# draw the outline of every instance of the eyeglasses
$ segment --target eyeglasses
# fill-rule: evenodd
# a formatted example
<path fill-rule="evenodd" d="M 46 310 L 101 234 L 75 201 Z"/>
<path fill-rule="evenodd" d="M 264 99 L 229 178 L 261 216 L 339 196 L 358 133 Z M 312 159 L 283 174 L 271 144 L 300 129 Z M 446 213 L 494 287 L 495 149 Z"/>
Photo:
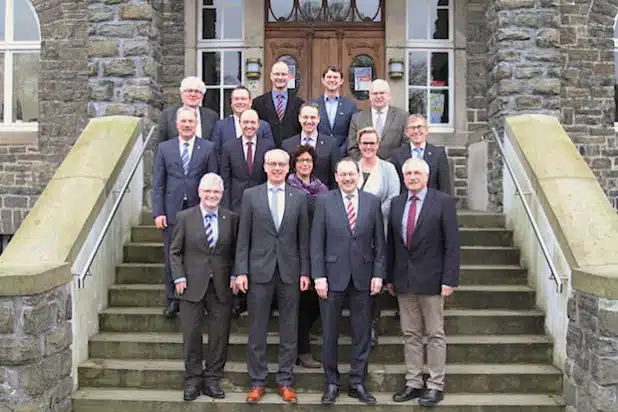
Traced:
<path fill-rule="evenodd" d="M 193 89 L 186 89 L 184 90 L 183 91 L 183 92 L 188 93 L 198 94 L 202 94 L 202 92 L 201 90 Z"/>
<path fill-rule="evenodd" d="M 296 163 L 313 163 L 313 160 L 310 158 L 300 159 L 300 158 L 296 160 Z"/>
<path fill-rule="evenodd" d="M 377 142 L 361 142 L 360 145 L 370 146 L 374 146 L 377 145 Z"/>
<path fill-rule="evenodd" d="M 268 162 L 266 163 L 268 166 L 275 167 L 284 167 L 288 166 L 288 163 L 286 162 Z"/>
<path fill-rule="evenodd" d="M 405 128 L 412 130 L 420 130 L 425 128 L 425 125 L 409 125 Z"/>

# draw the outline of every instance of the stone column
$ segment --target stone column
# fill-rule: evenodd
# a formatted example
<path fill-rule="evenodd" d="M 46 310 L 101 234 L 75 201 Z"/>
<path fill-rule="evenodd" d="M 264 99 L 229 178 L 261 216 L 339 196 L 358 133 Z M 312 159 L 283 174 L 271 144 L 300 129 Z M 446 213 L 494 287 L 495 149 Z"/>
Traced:
<path fill-rule="evenodd" d="M 488 35 L 488 104 L 489 126 L 502 130 L 504 116 L 528 113 L 547 114 L 560 118 L 561 63 L 560 40 L 560 0 L 489 0 L 486 12 Z M 491 143 L 488 154 L 488 175 L 489 209 L 496 211 L 502 210 L 502 161 L 499 156 L 497 148 Z"/>
<path fill-rule="evenodd" d="M 66 284 L 38 294 L 22 296 L 0 296 L 0 411 L 41 411 L 68 412 L 72 411 L 71 396 L 73 388 L 73 381 L 70 375 L 72 358 L 70 346 L 72 342 L 72 333 L 70 321 L 71 309 L 70 286 Z"/>

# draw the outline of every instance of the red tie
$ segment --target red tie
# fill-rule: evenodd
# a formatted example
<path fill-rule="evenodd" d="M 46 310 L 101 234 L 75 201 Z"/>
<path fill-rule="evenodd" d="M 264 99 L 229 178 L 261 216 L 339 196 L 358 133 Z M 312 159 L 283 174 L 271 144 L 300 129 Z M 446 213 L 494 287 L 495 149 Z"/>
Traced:
<path fill-rule="evenodd" d="M 246 159 L 249 173 L 251 174 L 252 173 L 253 161 L 253 154 L 252 147 L 253 143 L 252 141 L 248 141 L 246 142 L 247 148 L 247 152 Z"/>
<path fill-rule="evenodd" d="M 282 94 L 278 94 L 277 97 L 277 105 L 276 110 L 279 121 L 281 121 L 282 120 L 284 115 L 283 104 L 283 98 Z"/>
<path fill-rule="evenodd" d="M 345 197 L 348 199 L 347 209 L 347 213 L 350 227 L 352 233 L 354 233 L 356 221 L 356 214 L 353 202 L 352 201 L 354 196 L 349 195 Z"/>
<path fill-rule="evenodd" d="M 417 195 L 412 195 L 409 209 L 407 221 L 406 236 L 406 245 L 409 249 L 411 242 L 415 227 L 416 207 Z"/>

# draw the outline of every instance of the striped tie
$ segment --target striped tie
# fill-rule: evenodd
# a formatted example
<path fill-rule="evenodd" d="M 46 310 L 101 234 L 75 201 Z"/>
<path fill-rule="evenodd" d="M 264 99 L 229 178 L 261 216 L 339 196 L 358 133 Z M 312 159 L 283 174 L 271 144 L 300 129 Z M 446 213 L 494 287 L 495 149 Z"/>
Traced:
<path fill-rule="evenodd" d="M 349 195 L 345 197 L 348 199 L 347 210 L 348 219 L 351 231 L 354 233 L 356 221 L 356 212 L 352 200 L 355 196 Z"/>
<path fill-rule="evenodd" d="M 185 141 L 183 151 L 181 155 L 181 159 L 185 175 L 188 175 L 190 159 L 189 150 L 189 143 Z"/>
<path fill-rule="evenodd" d="M 206 226 L 206 236 L 208 244 L 211 249 L 214 249 L 216 244 L 214 233 L 211 222 L 215 218 L 215 214 L 208 214 L 205 216 Z"/>
<path fill-rule="evenodd" d="M 284 115 L 283 104 L 283 98 L 282 94 L 278 94 L 277 97 L 277 105 L 276 110 L 279 121 L 281 121 L 282 120 Z"/>

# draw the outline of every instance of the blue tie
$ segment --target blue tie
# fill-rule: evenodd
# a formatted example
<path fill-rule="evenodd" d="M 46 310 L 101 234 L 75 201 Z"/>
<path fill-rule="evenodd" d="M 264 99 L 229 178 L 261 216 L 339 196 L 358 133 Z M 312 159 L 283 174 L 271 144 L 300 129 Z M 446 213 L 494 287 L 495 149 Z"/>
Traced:
<path fill-rule="evenodd" d="M 304 141 L 303 145 L 313 146 L 313 138 L 309 136 L 308 136 L 303 139 Z"/>
<path fill-rule="evenodd" d="M 377 111 L 377 112 L 375 128 L 378 133 L 378 136 L 382 136 L 382 133 L 384 125 L 383 113 L 381 110 Z"/>
<path fill-rule="evenodd" d="M 189 148 L 189 143 L 185 141 L 183 151 L 181 155 L 181 159 L 185 175 L 188 175 L 189 165 L 190 161 Z"/>
<path fill-rule="evenodd" d="M 422 153 L 423 149 L 419 147 L 416 147 L 413 149 L 415 157 L 418 159 L 423 159 L 423 157 Z"/>
<path fill-rule="evenodd" d="M 276 188 L 271 188 L 270 190 L 272 194 L 271 209 L 271 213 L 276 230 L 279 231 L 280 225 L 279 213 L 278 200 L 278 192 L 282 190 L 283 189 L 279 188 L 274 187 Z"/>
<path fill-rule="evenodd" d="M 212 214 L 208 214 L 205 216 L 206 226 L 206 237 L 210 248 L 213 249 L 215 248 L 216 242 L 214 235 L 214 232 L 212 226 L 212 222 L 216 216 L 216 215 Z"/>

